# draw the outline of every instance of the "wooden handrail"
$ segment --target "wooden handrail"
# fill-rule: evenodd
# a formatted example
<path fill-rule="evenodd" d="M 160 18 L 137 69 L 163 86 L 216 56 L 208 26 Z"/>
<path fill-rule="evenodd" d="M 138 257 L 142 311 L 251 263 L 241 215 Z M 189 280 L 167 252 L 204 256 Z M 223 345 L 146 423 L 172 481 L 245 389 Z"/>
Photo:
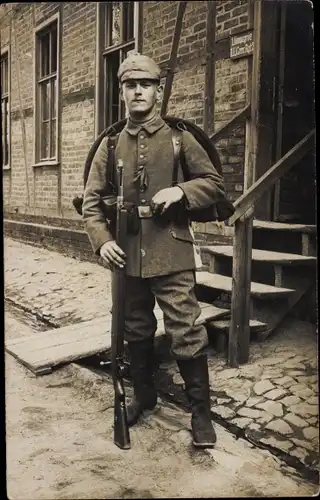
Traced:
<path fill-rule="evenodd" d="M 217 142 L 224 136 L 238 125 L 243 119 L 248 117 L 250 114 L 251 105 L 249 103 L 241 110 L 228 122 L 210 137 L 210 140 Z"/>
<path fill-rule="evenodd" d="M 268 170 L 241 196 L 233 203 L 236 209 L 234 213 L 228 221 L 229 225 L 234 224 L 263 194 L 294 165 L 302 158 L 303 158 L 312 147 L 314 143 L 315 133 L 315 129 L 312 129 L 305 137 L 290 150 L 274 165 Z"/>

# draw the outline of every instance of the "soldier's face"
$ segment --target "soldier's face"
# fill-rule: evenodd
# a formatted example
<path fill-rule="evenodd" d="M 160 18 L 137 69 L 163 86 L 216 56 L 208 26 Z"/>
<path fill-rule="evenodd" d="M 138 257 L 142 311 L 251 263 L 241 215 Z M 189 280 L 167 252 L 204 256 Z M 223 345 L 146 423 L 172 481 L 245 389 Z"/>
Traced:
<path fill-rule="evenodd" d="M 131 116 L 142 116 L 147 115 L 155 109 L 157 101 L 161 99 L 161 95 L 162 87 L 155 81 L 144 79 L 139 79 L 135 80 L 127 80 L 122 85 L 121 95 Z"/>

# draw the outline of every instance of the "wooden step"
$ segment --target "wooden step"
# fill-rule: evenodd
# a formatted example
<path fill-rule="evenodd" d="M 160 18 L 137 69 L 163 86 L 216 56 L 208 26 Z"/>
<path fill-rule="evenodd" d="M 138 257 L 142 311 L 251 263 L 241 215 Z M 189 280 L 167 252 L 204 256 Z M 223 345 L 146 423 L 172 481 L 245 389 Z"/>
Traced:
<path fill-rule="evenodd" d="M 228 344 L 230 324 L 230 319 L 211 320 L 207 325 L 207 330 L 210 343 L 214 348 L 217 352 L 222 353 L 227 357 L 228 351 Z M 250 329 L 250 339 L 258 339 L 263 336 L 268 327 L 267 324 L 251 318 L 249 323 Z"/>
<path fill-rule="evenodd" d="M 257 220 L 253 220 L 253 227 L 258 230 L 260 229 L 264 230 L 285 231 L 292 232 L 311 233 L 316 234 L 316 225 L 298 224 L 285 223 L 272 221 Z"/>
<path fill-rule="evenodd" d="M 216 330 L 219 330 L 226 333 L 229 333 L 230 321 L 231 320 L 226 319 L 224 320 L 213 320 L 209 322 L 210 329 L 212 328 Z M 267 324 L 263 322 L 257 321 L 259 320 L 250 319 L 250 327 L 251 333 L 260 331 L 264 331 L 267 327 Z"/>
<path fill-rule="evenodd" d="M 232 279 L 231 277 L 204 271 L 196 271 L 196 284 L 208 287 L 212 289 L 227 292 L 232 292 Z M 287 288 L 281 288 L 268 285 L 260 283 L 252 282 L 251 285 L 251 294 L 262 299 L 276 298 L 280 296 L 282 298 L 286 297 L 294 293 L 295 290 Z"/>
<path fill-rule="evenodd" d="M 273 264 L 279 264 L 284 266 L 297 265 L 315 265 L 316 261 L 316 257 L 310 256 L 304 256 L 297 254 L 286 253 L 255 249 L 252 249 L 252 260 L 260 262 L 269 262 Z M 230 258 L 233 257 L 233 246 L 229 245 L 214 245 L 212 246 L 202 246 L 201 251 L 215 256 L 228 257 Z"/>
<path fill-rule="evenodd" d="M 317 256 L 316 241 L 316 225 L 300 224 L 295 224 L 279 222 L 253 220 L 253 233 L 252 246 L 253 248 L 266 250 L 277 252 L 287 252 L 307 256 Z"/>

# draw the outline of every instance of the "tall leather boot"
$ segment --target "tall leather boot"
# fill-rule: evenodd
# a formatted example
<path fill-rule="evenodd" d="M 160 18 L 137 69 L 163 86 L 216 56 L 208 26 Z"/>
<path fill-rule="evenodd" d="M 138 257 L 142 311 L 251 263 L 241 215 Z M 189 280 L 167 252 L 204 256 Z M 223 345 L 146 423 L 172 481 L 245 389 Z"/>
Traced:
<path fill-rule="evenodd" d="M 177 361 L 180 372 L 185 384 L 186 392 L 191 408 L 192 414 L 191 421 L 193 440 L 193 446 L 201 448 L 213 448 L 216 441 L 216 434 L 211 420 L 210 409 L 210 392 L 207 356 L 200 356 L 200 357 L 184 360 Z"/>
<path fill-rule="evenodd" d="M 145 410 L 153 410 L 157 403 L 157 393 L 154 384 L 154 368 L 153 364 L 154 342 L 153 337 L 139 342 L 128 342 L 128 346 L 130 361 L 130 371 L 132 379 L 134 392 L 134 397 L 126 406 L 128 426 L 134 425 Z"/>

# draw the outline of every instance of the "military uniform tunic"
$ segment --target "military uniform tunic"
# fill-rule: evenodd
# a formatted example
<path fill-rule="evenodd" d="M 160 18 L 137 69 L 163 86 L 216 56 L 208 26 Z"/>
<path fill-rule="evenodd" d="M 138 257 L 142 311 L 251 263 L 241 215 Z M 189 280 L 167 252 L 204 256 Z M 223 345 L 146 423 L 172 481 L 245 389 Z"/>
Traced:
<path fill-rule="evenodd" d="M 153 196 L 160 190 L 171 186 L 173 167 L 172 129 L 158 116 L 149 123 L 139 127 L 129 120 L 120 135 L 116 150 L 116 161 L 121 158 L 124 166 L 124 200 L 141 205 L 149 205 Z M 127 256 L 126 271 L 127 275 L 145 278 L 167 274 L 188 269 L 195 269 L 193 249 L 193 239 L 187 222 L 183 224 L 172 222 L 166 226 L 152 218 L 141 220 L 141 231 L 136 235 L 128 234 L 126 251 Z M 182 135 L 182 145 L 191 180 L 183 182 L 181 171 L 178 185 L 184 192 L 188 210 L 209 206 L 220 193 L 224 191 L 222 177 L 213 168 L 207 154 L 191 134 L 185 130 Z M 85 191 L 83 210 L 85 225 L 94 251 L 98 253 L 101 245 L 112 238 L 98 204 L 100 195 L 105 187 L 107 152 L 107 139 L 103 139 L 93 160 Z M 147 170 L 148 182 L 145 191 L 141 192 L 137 183 L 133 182 L 138 168 Z"/>
<path fill-rule="evenodd" d="M 138 234 L 128 234 L 125 252 L 127 256 L 125 269 L 127 274 L 125 324 L 125 338 L 128 342 L 138 341 L 155 334 L 157 324 L 153 311 L 156 298 L 163 312 L 166 332 L 171 337 L 171 354 L 178 359 L 186 359 L 201 355 L 208 342 L 206 328 L 202 325 L 194 325 L 201 311 L 195 295 L 195 264 L 193 248 L 193 239 L 189 229 L 188 221 L 180 223 L 171 221 L 163 225 L 154 218 L 140 219 L 141 226 Z M 124 200 L 139 205 L 149 205 L 153 196 L 160 190 L 172 186 L 173 159 L 172 130 L 159 115 L 150 121 L 141 125 L 135 124 L 129 118 L 125 127 L 120 134 L 115 152 L 116 160 L 122 159 L 124 167 Z M 186 211 L 208 207 L 225 192 L 222 177 L 214 170 L 207 154 L 190 132 L 182 131 L 182 145 L 190 180 L 184 181 L 181 171 L 178 180 L 178 186 L 184 191 L 184 200 Z M 107 140 L 103 139 L 93 159 L 84 195 L 83 212 L 85 227 L 95 253 L 99 254 L 99 250 L 102 245 L 113 238 L 99 205 L 100 195 L 106 191 Z M 139 171 L 144 172 L 146 180 L 145 189 L 140 189 L 139 183 L 134 182 Z"/>

